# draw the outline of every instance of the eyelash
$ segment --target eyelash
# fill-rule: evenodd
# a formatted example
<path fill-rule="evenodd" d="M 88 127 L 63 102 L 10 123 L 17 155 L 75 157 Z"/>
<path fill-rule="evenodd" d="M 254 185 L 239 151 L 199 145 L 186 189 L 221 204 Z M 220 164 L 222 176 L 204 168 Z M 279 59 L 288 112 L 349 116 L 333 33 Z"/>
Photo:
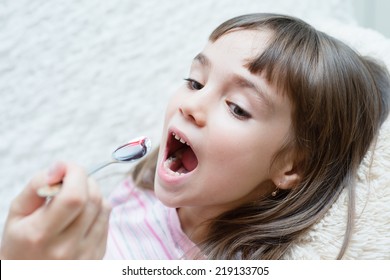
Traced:
<path fill-rule="evenodd" d="M 229 101 L 226 101 L 227 104 L 229 108 L 231 114 L 236 118 L 243 120 L 251 118 L 251 115 L 245 110 L 241 108 L 241 107 L 234 103 Z M 186 82 L 187 88 L 191 90 L 200 90 L 205 86 L 195 80 L 190 78 L 186 78 L 184 79 Z"/>
<path fill-rule="evenodd" d="M 243 120 L 251 118 L 251 115 L 245 110 L 241 108 L 241 107 L 234 103 L 229 101 L 226 102 L 233 116 L 239 119 Z"/>
<path fill-rule="evenodd" d="M 204 86 L 200 83 L 193 79 L 189 78 L 185 78 L 184 80 L 186 81 L 186 86 L 187 84 L 188 89 L 193 90 L 201 90 Z"/>

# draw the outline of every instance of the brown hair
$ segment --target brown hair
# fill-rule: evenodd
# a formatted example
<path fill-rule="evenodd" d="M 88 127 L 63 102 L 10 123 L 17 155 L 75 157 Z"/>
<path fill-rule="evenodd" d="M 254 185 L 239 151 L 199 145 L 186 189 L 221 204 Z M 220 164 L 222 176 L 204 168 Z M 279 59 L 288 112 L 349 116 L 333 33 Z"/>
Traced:
<path fill-rule="evenodd" d="M 352 232 L 354 207 L 354 179 L 359 165 L 378 133 L 380 126 L 386 118 L 389 110 L 388 95 L 390 87 L 389 76 L 385 68 L 368 58 L 361 56 L 345 44 L 321 32 L 299 19 L 287 16 L 270 14 L 249 14 L 228 20 L 215 29 L 210 36 L 210 41 L 214 42 L 226 33 L 244 29 L 248 30 L 271 31 L 272 36 L 265 50 L 247 65 L 252 73 L 264 74 L 270 83 L 275 84 L 282 94 L 286 94 L 292 102 L 292 134 L 288 142 L 275 156 L 275 163 L 286 153 L 294 153 L 297 160 L 295 164 L 302 180 L 290 191 L 281 192 L 275 197 L 264 198 L 258 201 L 245 205 L 216 217 L 210 224 L 208 237 L 199 245 L 203 254 L 212 259 L 281 259 L 294 241 L 322 218 L 336 200 L 344 187 L 348 187 L 349 199 L 349 212 L 344 242 L 338 258 L 342 257 L 346 249 Z M 157 155 L 156 151 L 151 157 L 138 165 L 132 174 L 136 184 L 146 187 L 152 187 Z"/>

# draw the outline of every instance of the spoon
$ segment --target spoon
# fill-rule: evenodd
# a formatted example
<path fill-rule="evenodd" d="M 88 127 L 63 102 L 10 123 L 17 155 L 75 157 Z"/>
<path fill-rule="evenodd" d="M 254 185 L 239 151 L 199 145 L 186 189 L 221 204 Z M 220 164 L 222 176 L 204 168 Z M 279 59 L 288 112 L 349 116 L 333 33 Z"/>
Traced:
<path fill-rule="evenodd" d="M 86 175 L 90 176 L 105 167 L 113 163 L 126 163 L 135 161 L 143 157 L 150 151 L 151 147 L 151 142 L 149 138 L 143 136 L 138 138 L 134 139 L 127 143 L 119 147 L 113 152 L 110 160 L 99 165 L 89 171 Z M 61 188 L 62 183 L 57 184 L 52 186 L 46 185 L 38 189 L 37 192 L 38 196 L 49 198 L 57 195 Z"/>

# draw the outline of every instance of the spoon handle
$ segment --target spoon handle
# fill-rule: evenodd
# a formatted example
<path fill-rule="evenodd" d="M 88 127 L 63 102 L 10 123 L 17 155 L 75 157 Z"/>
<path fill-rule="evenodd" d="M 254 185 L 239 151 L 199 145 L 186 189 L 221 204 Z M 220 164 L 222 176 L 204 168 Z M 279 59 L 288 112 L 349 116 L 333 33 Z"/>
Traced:
<path fill-rule="evenodd" d="M 119 162 L 116 160 L 110 160 L 112 161 L 105 162 L 101 164 L 96 166 L 88 171 L 87 175 L 90 176 L 95 173 L 107 166 L 113 163 Z"/>
<path fill-rule="evenodd" d="M 37 190 L 37 193 L 39 196 L 49 198 L 54 196 L 57 195 L 60 190 L 62 186 L 62 182 L 58 183 L 59 184 L 48 186 L 50 185 L 46 185 L 42 187 Z M 107 166 L 113 163 L 114 163 L 118 162 L 116 160 L 113 160 L 106 162 L 99 165 L 89 170 L 87 174 L 88 177 Z"/>

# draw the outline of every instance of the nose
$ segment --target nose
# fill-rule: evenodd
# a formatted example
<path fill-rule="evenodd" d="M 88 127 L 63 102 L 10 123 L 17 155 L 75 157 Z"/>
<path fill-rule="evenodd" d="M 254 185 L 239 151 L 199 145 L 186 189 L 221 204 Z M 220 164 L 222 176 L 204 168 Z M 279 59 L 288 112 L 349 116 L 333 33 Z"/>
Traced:
<path fill-rule="evenodd" d="M 206 125 L 207 117 L 207 112 L 206 103 L 208 102 L 205 102 L 204 97 L 199 94 L 197 94 L 183 100 L 179 107 L 179 111 L 184 118 L 191 122 L 200 127 L 204 127 Z"/>

